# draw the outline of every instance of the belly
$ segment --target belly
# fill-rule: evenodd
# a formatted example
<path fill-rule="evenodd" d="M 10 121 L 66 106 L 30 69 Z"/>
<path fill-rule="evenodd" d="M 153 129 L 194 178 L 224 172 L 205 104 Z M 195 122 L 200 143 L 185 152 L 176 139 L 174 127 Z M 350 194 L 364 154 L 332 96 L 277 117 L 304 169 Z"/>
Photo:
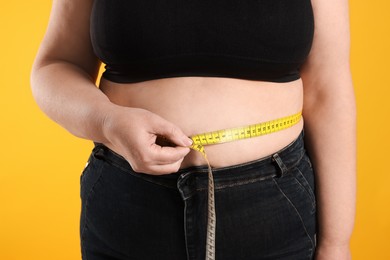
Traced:
<path fill-rule="evenodd" d="M 302 110 L 303 98 L 303 89 L 301 80 L 285 83 L 275 83 L 226 78 L 204 77 L 178 77 L 146 81 L 129 84 L 119 84 L 102 79 L 99 87 L 113 103 L 124 106 L 142 108 L 155 113 L 178 126 L 189 136 L 201 133 L 229 128 L 249 125 L 263 122 L 294 114 Z M 249 139 L 240 140 L 229 143 L 212 145 L 205 148 L 210 162 L 213 167 L 221 167 L 234 165 L 258 159 L 269 155 L 283 148 L 297 138 L 303 127 L 303 119 L 297 124 L 290 128 L 274 133 Z M 199 152 L 191 151 L 183 161 L 182 168 L 197 165 L 204 165 L 205 162 Z"/>

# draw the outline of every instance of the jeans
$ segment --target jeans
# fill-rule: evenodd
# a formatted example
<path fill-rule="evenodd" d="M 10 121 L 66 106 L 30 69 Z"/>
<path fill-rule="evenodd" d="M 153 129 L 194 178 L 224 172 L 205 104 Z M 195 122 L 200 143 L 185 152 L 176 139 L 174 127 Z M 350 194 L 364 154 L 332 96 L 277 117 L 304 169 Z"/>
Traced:
<path fill-rule="evenodd" d="M 168 175 L 156 176 L 135 172 L 122 157 L 101 144 L 96 144 L 81 177 L 81 196 L 82 204 L 80 230 L 82 255 L 84 260 L 122 259 L 141 260 L 196 260 L 205 259 L 207 212 L 207 166 L 190 167 Z M 213 169 L 217 220 L 216 235 L 216 260 L 282 259 L 287 260 L 313 259 L 316 243 L 316 208 L 315 183 L 312 166 L 304 147 L 303 132 L 295 141 L 281 150 L 265 158 L 233 166 Z"/>

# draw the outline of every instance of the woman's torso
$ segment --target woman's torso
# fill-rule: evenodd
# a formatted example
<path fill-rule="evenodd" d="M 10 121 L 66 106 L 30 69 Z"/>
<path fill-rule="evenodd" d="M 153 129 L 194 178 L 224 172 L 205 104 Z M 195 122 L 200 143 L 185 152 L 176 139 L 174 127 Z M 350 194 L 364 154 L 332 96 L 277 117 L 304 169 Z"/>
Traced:
<path fill-rule="evenodd" d="M 299 75 L 299 67 L 304 61 L 310 50 L 313 36 L 314 24 L 310 0 L 276 0 L 218 1 L 194 0 L 151 1 L 143 0 L 131 1 L 119 0 L 114 2 L 106 0 L 95 0 L 91 18 L 91 38 L 95 53 L 108 66 L 99 87 L 112 102 L 124 106 L 142 108 L 157 114 L 177 125 L 189 136 L 201 133 L 263 122 L 294 114 L 302 110 L 303 88 Z M 286 130 L 255 138 L 210 146 L 206 148 L 211 165 L 215 167 L 221 167 L 250 161 L 269 155 L 290 143 L 298 136 L 303 126 L 303 120 L 296 125 Z M 182 167 L 205 164 L 204 160 L 199 153 L 192 151 L 183 162 Z"/>
<path fill-rule="evenodd" d="M 179 77 L 162 79 L 127 84 L 119 84 L 103 79 L 100 84 L 100 88 L 109 98 L 113 103 L 124 106 L 142 108 L 157 114 L 180 127 L 188 136 L 211 131 L 259 123 L 290 115 L 301 111 L 303 100 L 303 89 L 301 80 L 285 83 L 275 83 L 243 80 L 239 79 L 207 77 Z M 302 119 L 298 124 L 290 128 L 264 136 L 221 144 L 207 146 L 206 151 L 210 162 L 213 167 L 220 167 L 232 165 L 258 159 L 277 151 L 292 142 L 299 134 L 303 126 Z M 191 151 L 183 161 L 182 168 L 194 165 L 202 165 L 206 163 L 199 152 Z M 111 149 L 115 149 L 108 144 Z"/>

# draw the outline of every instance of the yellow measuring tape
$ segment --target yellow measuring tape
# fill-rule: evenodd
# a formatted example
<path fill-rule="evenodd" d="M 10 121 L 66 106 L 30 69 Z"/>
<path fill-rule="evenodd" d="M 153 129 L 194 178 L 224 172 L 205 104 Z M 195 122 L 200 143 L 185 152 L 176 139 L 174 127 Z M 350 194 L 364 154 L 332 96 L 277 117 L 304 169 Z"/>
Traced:
<path fill-rule="evenodd" d="M 216 219 L 215 204 L 214 195 L 214 181 L 212 173 L 212 169 L 207 157 L 204 146 L 223 143 L 238 140 L 256 137 L 276 132 L 290 127 L 298 123 L 302 117 L 302 113 L 300 112 L 293 115 L 262 123 L 241 127 L 215 131 L 201 134 L 190 137 L 193 142 L 191 149 L 198 151 L 202 154 L 206 161 L 208 166 L 208 215 L 207 228 L 206 251 L 206 260 L 215 260 Z"/>

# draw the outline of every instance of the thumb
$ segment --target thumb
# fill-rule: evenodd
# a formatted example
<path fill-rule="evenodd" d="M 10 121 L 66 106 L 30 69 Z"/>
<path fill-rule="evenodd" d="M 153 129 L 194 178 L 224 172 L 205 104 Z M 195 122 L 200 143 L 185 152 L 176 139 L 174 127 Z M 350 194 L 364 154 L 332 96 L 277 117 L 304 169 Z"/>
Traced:
<path fill-rule="evenodd" d="M 173 124 L 161 118 L 160 118 L 155 122 L 154 129 L 154 134 L 159 135 L 157 136 L 162 136 L 170 141 L 176 145 L 186 147 L 188 147 L 192 145 L 192 141 L 189 137 L 185 135 L 181 129 Z"/>

